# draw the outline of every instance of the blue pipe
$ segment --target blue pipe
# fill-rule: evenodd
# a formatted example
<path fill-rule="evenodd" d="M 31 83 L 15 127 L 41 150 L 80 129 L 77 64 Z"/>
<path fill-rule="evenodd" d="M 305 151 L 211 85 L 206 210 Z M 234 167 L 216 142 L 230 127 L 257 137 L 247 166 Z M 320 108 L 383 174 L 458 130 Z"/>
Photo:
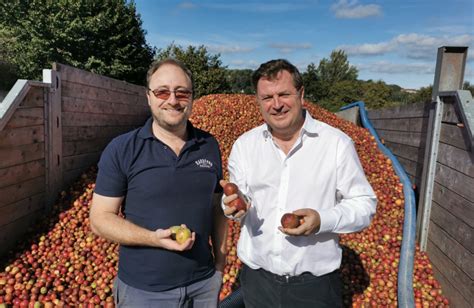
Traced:
<path fill-rule="evenodd" d="M 413 275 L 416 231 L 416 201 L 414 192 L 409 178 L 402 166 L 397 159 L 385 145 L 383 145 L 376 131 L 372 125 L 368 117 L 364 102 L 358 101 L 340 108 L 341 111 L 354 107 L 359 107 L 361 123 L 374 137 L 381 151 L 392 160 L 392 164 L 403 185 L 404 198 L 405 198 L 404 212 L 403 237 L 401 246 L 400 259 L 398 270 L 398 307 L 409 308 L 414 307 Z"/>

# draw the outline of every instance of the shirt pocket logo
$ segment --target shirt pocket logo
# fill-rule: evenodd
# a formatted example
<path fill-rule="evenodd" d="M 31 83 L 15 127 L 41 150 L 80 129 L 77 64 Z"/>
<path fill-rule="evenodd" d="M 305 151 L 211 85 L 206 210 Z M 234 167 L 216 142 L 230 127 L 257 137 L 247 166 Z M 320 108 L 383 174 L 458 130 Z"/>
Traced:
<path fill-rule="evenodd" d="M 195 164 L 201 168 L 208 168 L 208 169 L 212 168 L 213 165 L 212 162 L 208 160 L 203 158 L 203 159 L 196 160 L 195 163 Z"/>

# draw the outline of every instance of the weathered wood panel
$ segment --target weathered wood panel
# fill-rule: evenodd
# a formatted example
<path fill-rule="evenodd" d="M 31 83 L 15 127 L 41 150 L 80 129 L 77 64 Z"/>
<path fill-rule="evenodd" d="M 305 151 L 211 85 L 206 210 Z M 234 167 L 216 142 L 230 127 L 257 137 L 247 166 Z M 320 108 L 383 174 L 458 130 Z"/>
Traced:
<path fill-rule="evenodd" d="M 80 113 L 62 112 L 62 118 L 63 126 L 105 126 L 109 125 L 114 126 L 124 125 L 128 126 L 139 125 L 145 121 L 146 117 L 142 115 L 123 115 L 101 114 Z"/>
<path fill-rule="evenodd" d="M 439 145 L 437 161 L 470 177 L 474 179 L 474 153 L 466 151 L 450 145 L 443 143 L 439 143 Z"/>
<path fill-rule="evenodd" d="M 92 165 L 97 163 L 100 157 L 102 151 L 98 151 L 100 152 L 97 152 L 82 154 L 74 156 L 64 157 L 64 170 L 82 169 L 83 170 Z"/>
<path fill-rule="evenodd" d="M 105 138 L 95 139 L 80 141 L 67 141 L 63 143 L 63 154 L 65 157 L 94 152 L 102 151 L 105 147 L 111 140 L 109 136 L 109 138 Z"/>
<path fill-rule="evenodd" d="M 468 151 L 468 144 L 466 133 L 464 128 L 449 124 L 442 124 L 440 135 L 440 142 L 451 145 L 458 148 Z"/>
<path fill-rule="evenodd" d="M 408 132 L 392 131 L 379 129 L 377 132 L 380 138 L 383 138 L 387 142 L 403 144 L 415 147 L 424 147 L 426 137 L 426 133 L 412 132 Z"/>
<path fill-rule="evenodd" d="M 0 228 L 0 256 L 6 254 L 9 250 L 14 248 L 17 241 L 21 239 L 21 238 L 36 219 L 37 220 L 40 216 L 42 212 L 40 209 L 40 211 L 34 212 L 22 217 L 21 218 L 1 227 Z"/>
<path fill-rule="evenodd" d="M 18 182 L 12 185 L 0 188 L 0 196 L 2 196 L 0 199 L 0 207 L 4 206 L 37 194 L 45 191 L 45 179 L 43 175 L 39 177 L 35 178 L 24 181 Z"/>
<path fill-rule="evenodd" d="M 405 171 L 410 175 L 417 178 L 421 176 L 421 172 L 423 167 L 423 165 L 418 163 L 414 161 L 409 160 L 402 157 L 397 157 L 397 158 L 402 165 Z"/>
<path fill-rule="evenodd" d="M 67 127 L 67 126 L 63 128 L 63 139 L 65 142 L 70 141 L 78 141 L 98 139 L 106 138 L 110 138 L 110 141 L 114 137 L 132 130 L 137 126 L 98 126 L 94 127 L 82 126 L 73 126 Z M 144 121 L 139 125 L 143 125 L 145 121 Z"/>
<path fill-rule="evenodd" d="M 473 307 L 472 306 L 469 301 L 462 296 L 457 287 L 452 284 L 444 275 L 445 269 L 439 269 L 433 264 L 434 277 L 438 280 L 441 285 L 442 291 L 444 295 L 448 298 L 450 307 L 457 308 Z M 431 246 L 434 245 L 431 241 L 428 241 L 428 246 L 432 252 Z"/>
<path fill-rule="evenodd" d="M 473 228 L 468 225 L 457 217 L 451 214 L 438 204 L 436 202 L 432 202 L 431 215 L 431 220 L 443 229 L 446 233 L 450 234 L 453 238 L 468 250 L 469 252 L 474 253 L 474 247 Z"/>
<path fill-rule="evenodd" d="M 21 164 L 32 161 L 37 160 L 43 159 L 45 154 L 44 151 L 44 143 L 40 142 L 42 143 L 37 143 L 21 145 L 13 147 L 0 148 L 0 168 L 4 168 L 10 166 Z"/>
<path fill-rule="evenodd" d="M 45 175 L 45 164 L 44 160 L 38 160 L 22 164 L 0 169 L 0 187 L 4 187 L 16 184 L 23 181 Z"/>
<path fill-rule="evenodd" d="M 403 118 L 401 119 L 375 119 L 371 120 L 373 125 L 376 130 L 380 129 L 385 130 L 399 131 L 414 132 L 421 132 L 426 130 L 428 123 L 428 118 Z"/>
<path fill-rule="evenodd" d="M 84 85 L 93 85 L 99 88 L 112 89 L 120 90 L 126 92 L 128 92 L 145 95 L 145 87 L 140 86 L 136 85 L 123 81 L 100 75 L 86 71 L 80 70 L 76 68 L 66 65 L 62 64 L 55 64 L 54 68 L 61 73 L 61 78 L 66 81 Z"/>
<path fill-rule="evenodd" d="M 146 104 L 128 104 L 120 102 L 110 102 L 87 100 L 76 98 L 67 97 L 63 97 L 62 111 L 65 112 L 83 113 L 98 114 L 128 115 L 139 114 L 145 114 L 149 113 L 149 106 Z"/>
<path fill-rule="evenodd" d="M 441 185 L 447 188 L 465 198 L 471 202 L 474 202 L 474 179 L 456 170 L 439 163 L 436 163 L 436 174 L 435 181 Z"/>
<path fill-rule="evenodd" d="M 44 126 L 40 125 L 25 127 L 10 129 L 5 129 L 0 132 L 0 148 L 6 148 L 11 147 L 28 144 L 43 142 L 44 140 Z"/>
<path fill-rule="evenodd" d="M 44 105 L 44 88 L 40 87 L 31 87 L 29 91 L 25 98 L 23 100 L 19 105 L 20 109 L 22 108 L 20 107 L 43 107 Z"/>
<path fill-rule="evenodd" d="M 436 268 L 441 269 L 443 274 L 446 278 L 447 281 L 457 289 L 464 299 L 465 298 L 468 302 L 474 298 L 474 294 L 473 281 L 450 260 L 432 241 L 428 241 L 427 252 L 432 262 Z"/>
<path fill-rule="evenodd" d="M 447 188 L 442 186 L 435 182 L 433 192 L 433 200 L 447 211 L 460 219 L 464 222 L 471 227 L 474 227 L 474 202 L 471 202 Z"/>
<path fill-rule="evenodd" d="M 143 96 L 136 93 L 122 92 L 118 92 L 117 90 L 94 87 L 93 85 L 85 86 L 81 86 L 80 84 L 64 81 L 62 84 L 62 93 L 63 97 L 67 97 L 81 99 L 87 101 L 98 101 L 114 103 L 120 103 L 134 105 L 146 105 L 147 103 L 145 92 L 145 88 L 143 88 Z"/>
<path fill-rule="evenodd" d="M 19 219 L 33 212 L 39 211 L 44 208 L 44 200 L 45 194 L 40 192 L 39 194 L 33 195 L 21 200 L 6 206 L 0 207 L 0 228 L 5 225 L 11 222 Z"/>
<path fill-rule="evenodd" d="M 413 118 L 428 117 L 429 113 L 430 104 L 426 103 L 417 103 L 411 104 L 398 106 L 391 108 L 372 110 L 368 111 L 368 116 L 371 121 L 375 119 L 392 119 L 397 118 L 401 119 L 408 118 Z"/>
<path fill-rule="evenodd" d="M 6 125 L 4 129 L 11 129 L 21 127 L 34 126 L 43 125 L 44 121 L 44 112 L 43 107 L 32 107 L 30 108 L 18 108 L 12 116 L 9 121 Z"/>
<path fill-rule="evenodd" d="M 424 148 L 415 147 L 413 146 L 396 143 L 385 141 L 385 146 L 389 148 L 390 150 L 395 156 L 404 158 L 413 161 L 421 163 L 423 162 L 424 150 Z"/>
<path fill-rule="evenodd" d="M 458 267 L 469 276 L 472 281 L 474 278 L 474 255 L 470 252 L 458 242 L 454 238 L 435 223 L 431 220 L 429 230 L 430 228 L 429 239 L 434 243 L 436 243 L 437 247 Z"/>

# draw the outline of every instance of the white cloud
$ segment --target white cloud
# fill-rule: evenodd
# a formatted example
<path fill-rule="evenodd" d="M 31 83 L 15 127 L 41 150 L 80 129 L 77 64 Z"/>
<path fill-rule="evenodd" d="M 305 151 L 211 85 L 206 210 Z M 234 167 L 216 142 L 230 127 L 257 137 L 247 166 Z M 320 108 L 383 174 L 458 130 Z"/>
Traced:
<path fill-rule="evenodd" d="M 381 6 L 374 4 L 370 4 L 364 5 L 358 4 L 358 0 L 340 0 L 335 4 L 331 8 L 337 18 L 357 19 L 370 17 L 373 16 L 378 16 L 382 15 Z"/>
<path fill-rule="evenodd" d="M 474 46 L 474 36 L 466 34 L 455 36 L 432 36 L 414 33 L 407 34 L 401 34 L 388 41 L 371 44 L 349 45 L 343 45 L 336 48 L 341 49 L 351 56 L 365 56 L 382 55 L 393 52 L 408 58 L 415 59 L 436 60 L 437 49 L 442 46 L 467 46 L 472 50 Z M 472 55 L 468 55 L 468 59 L 472 59 Z"/>
<path fill-rule="evenodd" d="M 193 9 L 197 7 L 198 6 L 194 3 L 190 1 L 184 1 L 178 4 L 178 8 L 183 9 Z"/>
<path fill-rule="evenodd" d="M 415 73 L 416 74 L 434 74 L 435 67 L 430 63 L 396 63 L 385 61 L 378 61 L 373 63 L 365 64 L 358 64 L 354 65 L 361 71 L 366 71 L 374 73 L 397 74 Z"/>
<path fill-rule="evenodd" d="M 293 44 L 287 43 L 270 43 L 269 46 L 271 48 L 276 49 L 280 52 L 286 54 L 287 54 L 300 49 L 311 49 L 312 45 L 308 43 Z"/>
<path fill-rule="evenodd" d="M 237 46 L 233 45 L 208 45 L 207 48 L 209 52 L 216 53 L 224 54 L 235 53 L 245 53 L 250 52 L 254 50 L 254 48 Z"/>

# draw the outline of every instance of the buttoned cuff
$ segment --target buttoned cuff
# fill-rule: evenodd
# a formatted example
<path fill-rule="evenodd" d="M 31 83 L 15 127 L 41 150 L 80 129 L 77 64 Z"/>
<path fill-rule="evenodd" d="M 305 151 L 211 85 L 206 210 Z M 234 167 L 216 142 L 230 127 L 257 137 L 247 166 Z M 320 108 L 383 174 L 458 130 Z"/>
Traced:
<path fill-rule="evenodd" d="M 323 210 L 319 210 L 318 212 L 320 216 L 320 226 L 319 230 L 316 234 L 324 233 L 333 232 L 334 229 L 339 219 L 337 212 L 333 209 L 325 209 Z"/>

